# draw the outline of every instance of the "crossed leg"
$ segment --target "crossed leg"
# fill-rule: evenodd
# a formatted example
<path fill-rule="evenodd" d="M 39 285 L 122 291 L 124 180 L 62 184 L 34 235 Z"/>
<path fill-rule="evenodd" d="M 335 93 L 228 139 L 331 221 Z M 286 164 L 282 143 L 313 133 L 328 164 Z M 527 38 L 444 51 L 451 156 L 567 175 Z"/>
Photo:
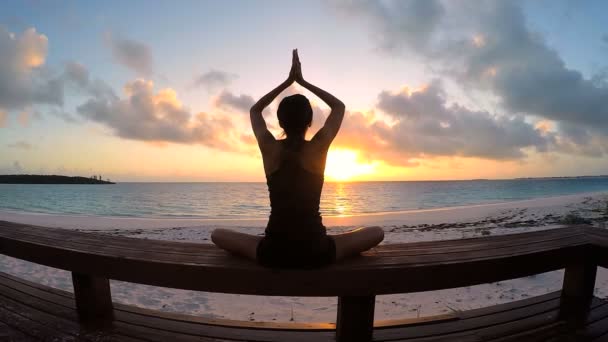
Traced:
<path fill-rule="evenodd" d="M 384 239 L 384 231 L 379 227 L 364 227 L 343 234 L 329 235 L 334 239 L 336 247 L 336 260 L 343 259 L 358 254 L 379 244 Z M 219 228 L 212 232 L 211 239 L 216 246 L 233 253 L 256 261 L 257 247 L 262 237 Z"/>
<path fill-rule="evenodd" d="M 372 248 L 379 244 L 384 238 L 384 231 L 379 227 L 365 227 L 363 228 L 359 228 L 349 232 L 341 234 L 331 235 L 335 242 L 336 248 L 336 260 L 338 260 L 353 256 Z"/>
<path fill-rule="evenodd" d="M 212 232 L 211 239 L 214 244 L 223 249 L 229 252 L 245 257 L 249 259 L 256 260 L 257 246 L 262 237 L 238 232 L 231 230 L 218 228 Z"/>

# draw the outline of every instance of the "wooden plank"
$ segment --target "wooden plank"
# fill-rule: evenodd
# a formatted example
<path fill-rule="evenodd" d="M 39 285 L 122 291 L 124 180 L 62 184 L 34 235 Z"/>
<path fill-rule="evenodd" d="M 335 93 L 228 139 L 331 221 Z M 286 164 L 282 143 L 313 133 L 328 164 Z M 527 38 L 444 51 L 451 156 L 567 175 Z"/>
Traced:
<path fill-rule="evenodd" d="M 604 305 L 594 308 L 590 312 L 587 318 L 586 326 L 580 329 L 579 335 L 587 339 L 593 339 L 598 338 L 603 335 L 608 334 L 608 304 L 604 300 Z"/>
<path fill-rule="evenodd" d="M 434 341 L 458 341 L 476 336 L 478 341 L 540 341 L 544 339 L 534 339 L 534 335 L 551 337 L 564 331 L 573 331 L 566 328 L 564 322 L 559 320 L 559 299 L 555 299 L 552 306 L 540 303 L 529 307 L 524 305 L 520 308 L 490 315 L 463 320 L 459 322 L 440 324 L 428 327 L 426 332 L 419 329 L 415 334 L 401 334 L 400 339 L 395 332 L 395 338 L 378 338 L 377 341 Z M 594 309 L 605 307 L 605 302 L 598 300 L 594 300 L 592 305 Z M 526 300 L 517 302 L 526 302 Z"/>
<path fill-rule="evenodd" d="M 359 261 L 353 268 L 348 261 L 343 263 L 338 267 L 328 267 L 327 270 L 348 272 L 363 268 L 398 267 L 416 266 L 422 264 L 458 263 L 462 260 L 503 257 L 514 254 L 520 254 L 528 252 L 541 251 L 547 249 L 558 249 L 563 247 L 583 245 L 586 241 L 586 237 L 582 235 L 578 235 L 569 237 L 546 241 L 532 245 L 523 245 L 492 248 L 488 250 L 484 250 L 455 253 L 445 253 L 438 255 L 402 256 L 397 253 L 391 256 L 377 257 L 369 257 Z M 250 261 L 246 262 L 242 260 L 235 262 L 239 260 L 228 255 L 211 257 L 203 255 L 193 256 L 186 256 L 170 254 L 152 254 L 139 251 L 118 249 L 109 245 L 103 248 L 65 241 L 60 244 L 66 252 L 78 252 L 105 256 L 109 258 L 118 257 L 122 259 L 143 260 L 151 262 L 170 262 L 178 264 L 198 264 L 202 266 L 230 268 L 235 266 L 260 272 L 269 271 Z M 44 243 L 51 246 L 57 244 L 57 241 L 47 241 L 43 238 L 31 236 L 27 237 L 11 237 L 24 242 Z M 313 274 L 319 270 L 312 270 Z"/>
<path fill-rule="evenodd" d="M 201 331 L 206 331 L 206 327 L 196 327 L 195 323 L 177 322 L 160 318 L 154 319 L 142 315 L 134 320 L 133 317 L 126 318 L 122 317 L 118 320 L 120 328 L 114 334 L 129 332 L 132 337 L 136 336 L 149 338 L 153 335 L 152 341 L 162 341 L 170 336 L 187 335 L 172 340 L 183 341 L 191 341 L 196 340 L 193 336 L 199 335 Z M 521 328 L 521 336 L 526 336 L 526 329 L 530 328 L 530 333 L 536 331 L 536 335 L 529 336 L 546 336 L 538 333 L 544 329 L 548 329 L 546 325 L 537 325 L 544 320 L 540 318 L 529 319 L 524 317 L 523 322 L 507 324 L 497 331 L 491 326 L 481 329 L 489 329 L 490 333 L 470 330 L 452 332 L 447 335 L 433 335 L 424 337 L 422 341 L 426 340 L 431 341 L 464 341 L 468 340 L 473 341 L 480 340 L 476 336 L 495 337 L 507 332 L 513 332 Z M 318 340 L 310 336 L 318 336 L 320 340 L 330 341 L 332 338 L 324 334 L 315 335 L 307 334 L 302 335 L 297 332 L 293 335 L 288 331 L 275 336 L 266 332 L 252 332 L 248 329 L 231 329 L 236 331 L 232 332 L 231 337 L 250 340 L 269 341 L 278 341 L 291 340 L 290 336 L 294 336 L 294 341 Z M 521 301 L 519 309 L 530 314 L 530 303 L 535 302 L 546 303 L 551 301 L 558 302 L 550 296 L 555 297 L 555 293 Z M 414 330 L 419 332 L 421 328 L 432 328 L 435 333 L 443 328 L 448 322 L 419 327 L 410 327 L 410 331 Z M 486 309 L 478 309 L 476 317 L 488 319 L 493 316 Z M 223 338 L 219 336 L 205 339 L 197 339 L 204 341 L 214 341 Z M 594 305 L 608 306 L 605 301 L 596 301 Z M 513 303 L 503 305 L 503 308 L 514 307 Z M 590 320 L 601 317 L 595 314 L 590 316 Z M 557 312 L 556 304 L 554 302 L 552 311 Z M 50 294 L 56 297 L 64 297 L 56 294 Z M 464 319 L 460 323 L 466 322 L 471 319 Z M 141 335 L 142 330 L 146 333 Z M 543 311 L 536 310 L 537 313 Z"/>
<path fill-rule="evenodd" d="M 9 342 L 31 342 L 33 339 L 29 337 L 5 324 L 0 322 L 0 341 Z"/>
<path fill-rule="evenodd" d="M 206 257 L 210 253 L 214 256 L 226 256 L 226 253 L 208 244 L 199 244 L 196 250 L 181 255 L 181 250 L 186 248 L 185 244 L 178 242 L 145 240 L 128 238 L 117 239 L 121 242 L 115 243 L 115 237 L 98 234 L 72 232 L 66 230 L 55 233 L 56 237 L 48 238 L 45 233 L 46 228 L 37 228 L 43 232 L 36 232 L 36 228 L 31 228 L 30 232 L 25 233 L 12 230 L 8 230 L 1 234 L 8 237 L 15 238 L 22 237 L 30 241 L 35 241 L 52 245 L 58 242 L 67 247 L 90 251 L 106 250 L 116 253 L 132 256 L 146 254 L 145 245 L 157 244 L 172 249 L 167 253 L 159 253 L 159 251 L 152 251 L 153 255 L 177 254 L 177 257 L 186 255 L 188 262 L 195 262 L 196 258 Z M 495 243 L 490 243 L 487 238 L 479 238 L 458 240 L 438 241 L 426 247 L 418 249 L 410 244 L 388 245 L 381 246 L 375 249 L 373 255 L 378 256 L 383 254 L 391 254 L 385 256 L 400 256 L 402 252 L 406 255 L 444 254 L 452 252 L 457 252 L 488 249 L 493 250 L 500 247 L 512 247 L 521 244 L 527 244 L 538 243 L 573 236 L 584 236 L 580 230 L 569 231 L 564 229 L 556 229 L 557 232 L 550 234 L 546 230 L 544 235 L 538 235 L 537 232 L 501 236 Z M 458 243 L 455 250 L 448 250 L 441 247 L 445 242 Z M 92 244 L 80 241 L 84 239 L 96 242 Z M 178 259 L 162 259 L 165 260 L 180 260 Z M 132 240 L 129 244 L 125 240 Z M 135 249 L 132 245 L 139 245 Z M 535 239 L 531 238 L 534 233 Z M 393 246 L 400 246 L 399 249 Z M 188 245 L 188 250 L 192 247 Z"/>
<path fill-rule="evenodd" d="M 104 251 L 86 252 L 63 248 L 59 250 L 67 254 L 62 260 L 53 260 L 52 256 L 57 254 L 58 249 L 51 246 L 42 246 L 32 242 L 14 240 L 2 248 L 6 252 L 7 248 L 14 254 L 22 253 L 21 257 L 36 262 L 45 263 L 55 262 L 54 266 L 85 272 L 93 265 L 104 276 L 120 280 L 144 283 L 152 285 L 221 292 L 272 295 L 297 295 L 312 296 L 359 295 L 369 291 L 369 287 L 378 288 L 378 294 L 416 291 L 429 284 L 422 282 L 412 282 L 411 278 L 426 279 L 429 272 L 433 272 L 433 289 L 467 285 L 453 280 L 463 281 L 462 277 L 453 277 L 453 272 L 461 272 L 472 267 L 493 269 L 508 267 L 508 259 L 514 255 L 522 260 L 512 259 L 527 264 L 524 258 L 535 259 L 544 253 L 551 256 L 544 259 L 544 266 L 537 263 L 535 268 L 523 271 L 518 274 L 518 269 L 511 269 L 506 276 L 515 277 L 556 269 L 562 267 L 556 261 L 567 259 L 569 253 L 574 253 L 579 245 L 587 242 L 575 237 L 562 241 L 549 243 L 539 252 L 528 246 L 508 250 L 496 260 L 487 260 L 498 257 L 487 253 L 466 256 L 469 260 L 452 260 L 435 256 L 418 259 L 407 257 L 401 258 L 399 264 L 391 265 L 378 265 L 388 258 L 375 258 L 378 262 L 358 262 L 354 268 L 353 262 L 311 271 L 280 271 L 264 269 L 251 262 L 247 263 L 231 257 L 215 259 L 213 264 L 208 263 L 199 265 L 188 259 L 181 259 L 173 263 L 165 261 L 157 262 L 142 255 L 135 259 L 122 254 L 116 255 L 116 251 Z M 507 279 L 496 273 L 491 277 L 482 277 L 469 284 Z M 160 279 L 157 274 L 167 272 L 178 275 L 177 277 Z M 312 280 L 320 278 L 331 280 L 321 284 Z M 443 268 L 445 283 L 441 281 L 441 268 Z M 563 248 L 564 243 L 570 243 L 571 247 Z M 453 262 L 461 264 L 443 267 Z M 35 256 L 25 250 L 36 251 Z M 362 286 L 353 289 L 353 284 Z M 421 286 L 412 288 L 412 284 Z M 412 260 L 419 262 L 412 265 Z M 203 279 L 207 281 L 192 281 Z"/>
<path fill-rule="evenodd" d="M 188 243 L 172 241 L 164 241 L 113 236 L 106 234 L 76 232 L 70 230 L 21 225 L 4 222 L 4 228 L 12 232 L 16 231 L 40 237 L 54 238 L 62 242 L 68 241 L 89 244 L 101 247 L 110 246 L 155 253 L 171 253 L 187 255 L 198 255 L 205 254 L 224 255 L 223 251 L 210 244 Z M 512 234 L 488 237 L 413 243 L 408 243 L 384 245 L 375 248 L 373 254 L 380 255 L 397 251 L 404 251 L 413 255 L 434 254 L 452 251 L 464 251 L 474 249 L 491 248 L 502 245 L 514 246 L 520 243 L 528 244 L 542 241 L 564 235 L 582 234 L 580 228 L 556 229 L 520 234 Z M 3 224 L 0 220 L 0 228 Z"/>
<path fill-rule="evenodd" d="M 23 322 L 30 320 L 30 324 L 37 326 L 41 325 L 46 327 L 45 332 L 49 334 L 48 338 L 54 337 L 57 338 L 59 337 L 71 339 L 79 339 L 85 341 L 95 340 L 100 335 L 97 333 L 92 331 L 92 339 L 86 329 L 81 331 L 79 324 L 75 321 L 67 319 L 45 312 L 24 304 L 20 302 L 16 299 L 12 299 L 2 295 L 0 295 L 0 306 L 3 310 L 10 311 L 24 318 Z"/>
<path fill-rule="evenodd" d="M 372 295 L 368 296 L 342 296 L 338 298 L 338 307 L 336 325 L 336 340 L 339 342 L 364 342 L 371 340 L 373 331 L 374 319 L 375 296 Z"/>
<path fill-rule="evenodd" d="M 292 330 L 251 328 L 243 327 L 231 327 L 216 325 L 209 325 L 183 320 L 175 320 L 169 319 L 159 316 L 152 316 L 136 314 L 132 311 L 128 311 L 116 310 L 116 316 L 115 325 L 119 323 L 133 325 L 161 330 L 173 334 L 183 334 L 191 336 L 199 336 L 207 338 L 214 338 L 236 340 L 259 341 L 292 341 L 296 342 L 319 341 L 334 341 L 335 330 L 325 330 L 319 331 L 304 329 L 305 330 L 296 329 Z"/>
<path fill-rule="evenodd" d="M 16 312 L 9 310 L 2 306 L 0 306 L 0 321 L 11 327 L 12 329 L 16 330 L 32 339 L 45 341 L 49 340 L 49 337 L 56 337 L 56 340 L 65 341 L 76 341 L 76 337 L 61 332 L 46 326 L 39 322 L 35 321 L 23 316 Z"/>
<path fill-rule="evenodd" d="M 62 241 L 69 241 L 89 244 L 103 247 L 109 244 L 117 247 L 154 253 L 171 253 L 191 255 L 215 253 L 216 254 L 224 254 L 224 251 L 209 242 L 205 243 L 201 241 L 200 243 L 177 241 L 156 240 L 112 235 L 100 232 L 86 232 L 76 231 L 69 229 L 63 229 L 21 225 L 5 224 L 3 226 L 0 220 L 0 229 L 4 229 L 6 232 L 36 235 L 50 239 L 54 239 Z"/>
<path fill-rule="evenodd" d="M 103 327 L 110 326 L 113 319 L 113 309 L 109 279 L 80 273 L 72 272 L 72 277 L 74 289 L 74 296 L 76 303 L 76 309 L 80 322 L 88 326 L 99 327 Z"/>
<path fill-rule="evenodd" d="M 78 319 L 74 304 L 71 308 L 64 306 L 64 297 L 53 293 L 47 293 L 48 296 L 40 296 L 41 289 L 35 289 L 25 285 L 16 286 L 16 288 L 7 285 L 3 282 L 0 286 L 0 309 L 18 313 L 21 317 L 18 322 L 26 329 L 30 325 L 36 332 L 42 329 L 42 333 L 34 335 L 39 337 L 44 336 L 43 340 L 55 340 L 75 337 L 80 341 L 115 341 L 136 342 L 141 340 L 125 336 L 121 336 L 109 330 L 100 331 L 85 329 L 78 324 Z M 30 293 L 34 290 L 35 296 Z M 46 287 L 48 290 L 53 288 Z M 43 326 L 46 328 L 39 328 Z"/>
<path fill-rule="evenodd" d="M 559 321 L 554 323 L 545 325 L 538 328 L 532 329 L 522 332 L 505 336 L 490 340 L 487 341 L 491 342 L 510 342 L 533 341 L 548 341 L 556 337 L 562 336 L 568 332 L 565 326 L 565 322 Z"/>
<path fill-rule="evenodd" d="M 515 300 L 510 302 L 469 310 L 459 311 L 455 314 L 461 319 L 465 319 L 495 314 L 498 312 L 507 311 L 514 309 L 529 307 L 541 303 L 559 299 L 561 295 L 561 291 L 554 291 L 545 294 L 526 298 L 527 299 Z"/>
<path fill-rule="evenodd" d="M 42 300 L 29 294 L 12 289 L 7 288 L 3 286 L 0 290 L 0 299 L 4 302 L 0 305 L 7 303 L 14 305 L 18 305 L 16 303 L 22 307 L 27 307 L 40 312 L 39 316 L 45 318 L 40 321 L 48 320 L 51 316 L 69 323 L 63 324 L 62 330 L 77 332 L 79 330 L 78 317 L 74 309 L 67 308 L 55 303 Z"/>
<path fill-rule="evenodd" d="M 452 252 L 429 255 L 400 255 L 398 252 L 380 257 L 363 258 L 355 265 L 360 268 L 368 267 L 368 263 L 373 263 L 377 266 L 390 266 L 394 264 L 398 264 L 402 266 L 414 266 L 422 264 L 435 263 L 457 263 L 463 260 L 490 258 L 528 253 L 533 253 L 538 250 L 557 249 L 572 246 L 586 246 L 587 240 L 586 236 L 582 235 L 573 235 L 575 236 L 561 237 L 531 244 L 526 244 L 511 246 L 493 247 L 481 250 L 472 250 L 464 252 Z M 350 263 L 346 262 L 343 264 L 347 265 Z"/>
<path fill-rule="evenodd" d="M 265 322 L 252 322 L 209 318 L 176 313 L 159 311 L 141 308 L 134 306 L 117 303 L 113 303 L 115 313 L 121 311 L 129 314 L 133 314 L 157 319 L 161 318 L 166 320 L 179 321 L 190 323 L 228 327 L 254 329 L 267 329 L 290 330 L 335 331 L 335 324 L 331 323 L 287 323 Z M 13 290 L 21 292 L 31 299 L 31 303 L 42 302 L 46 302 L 58 305 L 68 309 L 71 309 L 66 312 L 75 313 L 74 296 L 69 292 L 55 289 L 38 284 L 19 279 L 14 277 L 8 278 L 6 274 L 0 273 L 0 292 Z"/>
<path fill-rule="evenodd" d="M 18 232 L 0 232 L 0 241 L 4 240 L 14 242 L 21 242 L 30 244 L 38 248 L 53 247 L 59 250 L 67 252 L 74 252 L 118 258 L 127 258 L 160 262 L 193 263 L 206 264 L 206 263 L 219 265 L 219 262 L 223 262 L 226 267 L 234 266 L 241 267 L 256 267 L 263 270 L 262 267 L 251 261 L 241 258 L 236 258 L 225 251 L 221 251 L 213 255 L 206 254 L 202 248 L 198 254 L 155 253 L 134 249 L 130 249 L 113 246 L 109 241 L 103 246 L 89 244 L 76 241 L 72 238 L 67 237 L 62 240 L 54 238 L 49 238 L 42 235 L 26 234 Z M 25 258 L 29 255 L 24 254 Z"/>
<path fill-rule="evenodd" d="M 85 272 L 94 266 L 97 273 L 115 279 L 143 283 L 152 285 L 208 291 L 268 295 L 295 295 L 314 296 L 353 295 L 368 292 L 370 287 L 378 290 L 378 294 L 406 292 L 426 289 L 428 281 L 414 282 L 409 278 L 434 279 L 434 289 L 470 285 L 477 283 L 513 278 L 550 270 L 560 268 L 562 263 L 577 249 L 567 250 L 553 249 L 515 257 L 508 255 L 501 259 L 464 262 L 456 265 L 432 264 L 427 267 L 404 268 L 395 266 L 389 269 L 384 268 L 372 268 L 364 272 L 340 269 L 325 269 L 307 272 L 291 270 L 280 271 L 246 267 L 242 269 L 216 266 L 164 263 L 120 257 L 87 253 L 61 249 L 65 256 L 60 260 L 55 259 L 58 252 L 57 248 L 13 241 L 4 250 L 10 248 L 13 254 L 25 253 L 27 249 L 36 251 L 35 257 L 28 253 L 22 258 L 46 264 L 53 262 L 50 266 L 60 267 Z M 493 277 L 482 277 L 486 272 L 477 272 L 480 278 L 469 284 L 459 275 L 473 268 L 480 269 L 487 268 L 494 271 Z M 513 268 L 511 264 L 516 261 L 532 269 Z M 500 277 L 505 266 L 509 272 L 505 277 Z M 174 277 L 158 277 L 158 274 L 174 274 Z M 316 279 L 327 279 L 321 286 Z M 455 271 L 458 277 L 454 277 Z"/>
<path fill-rule="evenodd" d="M 426 242 L 421 246 L 416 245 L 420 243 L 405 243 L 381 245 L 374 249 L 373 254 L 377 256 L 381 256 L 385 254 L 391 254 L 396 252 L 414 255 L 435 254 L 447 252 L 460 252 L 464 251 L 490 249 L 496 247 L 515 246 L 525 244 L 532 244 L 561 238 L 582 235 L 586 234 L 580 230 L 558 229 L 554 230 L 496 236 L 493 240 L 491 237 L 480 237 L 468 239 L 440 240 L 438 241 Z"/>
<path fill-rule="evenodd" d="M 34 298 L 38 301 L 48 302 L 62 306 L 73 311 L 76 309 L 73 293 L 57 289 L 47 286 L 31 282 L 8 275 L 5 273 L 0 272 L 0 292 L 5 289 L 18 291 L 28 295 L 28 297 Z"/>
<path fill-rule="evenodd" d="M 155 311 L 121 304 L 115 304 L 115 320 L 119 322 L 168 331 L 177 334 L 197 335 L 212 338 L 238 338 L 244 336 L 256 337 L 265 340 L 276 340 L 281 341 L 294 339 L 298 341 L 321 340 L 333 340 L 335 325 L 307 324 L 305 328 L 303 324 L 270 324 L 265 326 L 260 322 L 255 326 L 246 321 L 239 327 L 234 320 L 231 325 L 221 320 L 213 320 L 180 314 Z M 46 293 L 41 289 L 45 286 L 29 282 L 25 284 L 17 283 L 17 287 L 23 292 L 21 296 L 12 288 L 5 289 L 8 283 L 15 287 L 11 280 L 5 278 L 0 284 L 0 293 L 10 291 L 10 296 L 15 296 L 35 306 L 46 302 L 54 304 L 50 310 L 51 305 L 45 304 L 43 309 L 64 317 L 68 316 L 76 320 L 75 310 L 64 307 L 72 299 L 70 293 L 45 287 L 57 293 Z M 320 334 L 316 332 L 325 332 Z"/>
<path fill-rule="evenodd" d="M 196 316 L 171 312 L 167 312 L 147 309 L 118 303 L 114 303 L 115 312 L 121 311 L 123 313 L 155 318 L 161 318 L 167 320 L 176 321 L 221 327 L 237 328 L 244 329 L 273 330 L 313 331 L 335 331 L 335 323 L 312 323 L 272 322 L 244 321 L 225 319 Z"/>
<path fill-rule="evenodd" d="M 152 342 L 165 342 L 169 341 L 174 342 L 233 342 L 229 340 L 212 338 L 181 334 L 177 334 L 159 329 L 157 329 L 120 322 L 117 321 L 113 323 L 112 331 L 123 336 L 140 339 Z M 246 341 L 246 336 L 245 335 L 241 341 Z"/>
<path fill-rule="evenodd" d="M 477 316 L 435 325 L 420 326 L 415 329 L 408 329 L 408 327 L 400 327 L 388 329 L 374 330 L 374 340 L 400 340 L 447 335 L 490 327 L 515 321 L 549 312 L 557 311 L 559 307 L 559 298 L 529 306 L 525 305 L 525 300 L 518 302 L 523 302 L 523 306 L 480 316 Z"/>

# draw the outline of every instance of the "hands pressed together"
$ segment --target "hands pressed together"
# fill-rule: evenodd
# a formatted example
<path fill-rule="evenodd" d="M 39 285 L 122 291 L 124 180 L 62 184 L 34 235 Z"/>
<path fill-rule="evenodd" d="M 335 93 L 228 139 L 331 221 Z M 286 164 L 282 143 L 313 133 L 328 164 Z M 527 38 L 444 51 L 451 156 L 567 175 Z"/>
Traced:
<path fill-rule="evenodd" d="M 290 86 L 293 82 L 297 82 L 304 88 L 308 90 L 325 102 L 331 109 L 331 111 L 322 129 L 315 135 L 317 141 L 324 141 L 327 146 L 329 146 L 339 130 L 345 111 L 345 104 L 328 92 L 304 80 L 297 49 L 294 49 L 292 55 L 292 64 L 288 78 L 268 93 L 259 99 L 250 109 L 250 115 L 253 131 L 258 141 L 275 141 L 274 137 L 268 130 L 262 112 L 279 94 Z"/>
<path fill-rule="evenodd" d="M 291 83 L 296 82 L 302 84 L 304 81 L 302 74 L 301 65 L 298 54 L 297 49 L 294 49 L 292 55 L 292 64 L 287 81 Z"/>

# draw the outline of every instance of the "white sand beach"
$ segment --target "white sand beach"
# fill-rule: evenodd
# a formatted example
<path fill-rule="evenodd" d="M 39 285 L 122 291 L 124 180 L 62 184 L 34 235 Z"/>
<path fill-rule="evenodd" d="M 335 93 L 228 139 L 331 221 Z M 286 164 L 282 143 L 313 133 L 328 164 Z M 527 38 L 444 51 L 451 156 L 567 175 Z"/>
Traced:
<path fill-rule="evenodd" d="M 387 235 L 382 244 L 464 238 L 487 235 L 510 234 L 534 230 L 557 228 L 569 222 L 585 222 L 603 230 L 608 219 L 608 193 L 587 193 L 582 194 L 502 203 L 426 210 L 419 210 L 356 216 L 325 217 L 324 222 L 330 233 L 338 233 L 360 226 L 381 226 Z M 255 321 L 300 322 L 335 322 L 337 298 L 268 297 L 221 294 L 179 290 L 112 281 L 112 293 L 115 301 L 153 309 L 203 316 Z M 524 278 L 477 286 L 429 292 L 377 296 L 376 319 L 380 320 L 427 316 L 480 307 L 521 299 L 560 289 L 563 271 L 556 271 Z M 212 230 L 219 227 L 226 227 L 253 234 L 262 234 L 266 219 L 213 220 L 205 219 L 159 219 L 73 216 L 38 214 L 0 211 L 0 220 L 83 231 L 142 238 L 210 243 L 209 237 Z M 0 255 L 0 270 L 23 278 L 72 292 L 71 279 L 68 272 L 34 264 Z M 608 272 L 600 268 L 596 284 L 596 296 L 608 297 Z"/>

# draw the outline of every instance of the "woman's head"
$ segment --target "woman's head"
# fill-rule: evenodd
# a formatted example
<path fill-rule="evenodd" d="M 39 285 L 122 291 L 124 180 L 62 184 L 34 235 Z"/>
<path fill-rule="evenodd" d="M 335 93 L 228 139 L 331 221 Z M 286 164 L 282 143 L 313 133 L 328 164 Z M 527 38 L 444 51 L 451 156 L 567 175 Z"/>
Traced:
<path fill-rule="evenodd" d="M 309 101 L 304 95 L 296 94 L 283 98 L 279 105 L 277 113 L 279 124 L 284 131 L 288 138 L 303 138 L 308 128 L 312 122 L 313 111 Z"/>

